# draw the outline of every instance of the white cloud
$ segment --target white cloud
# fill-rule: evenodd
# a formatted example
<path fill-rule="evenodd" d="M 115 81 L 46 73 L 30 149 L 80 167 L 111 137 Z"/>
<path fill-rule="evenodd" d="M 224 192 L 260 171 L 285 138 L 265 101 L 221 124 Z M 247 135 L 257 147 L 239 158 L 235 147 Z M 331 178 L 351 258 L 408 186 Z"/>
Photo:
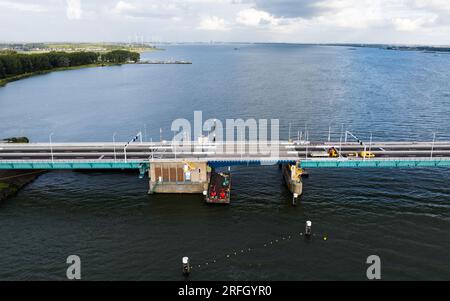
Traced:
<path fill-rule="evenodd" d="M 198 29 L 204 30 L 217 31 L 225 31 L 229 30 L 225 21 L 225 20 L 220 18 L 216 16 L 210 16 L 203 18 L 198 27 Z"/>
<path fill-rule="evenodd" d="M 393 23 L 396 30 L 401 31 L 408 31 L 412 32 L 432 25 L 434 24 L 437 18 L 435 15 L 434 17 L 426 18 L 418 18 L 414 19 L 408 18 L 396 18 L 392 20 L 392 24 Z"/>
<path fill-rule="evenodd" d="M 81 2 L 81 0 L 67 0 L 67 5 L 66 14 L 68 19 L 71 20 L 77 20 L 81 19 L 82 15 Z"/>
<path fill-rule="evenodd" d="M 369 30 L 383 27 L 387 30 L 390 26 L 393 30 L 402 31 L 417 31 L 427 26 L 433 25 L 437 21 L 438 16 L 434 10 L 437 7 L 446 8 L 450 6 L 439 0 L 426 1 L 422 0 L 397 1 L 392 0 L 326 0 L 318 3 L 317 6 L 326 9 L 323 14 L 313 19 L 316 25 L 334 26 L 354 30 Z"/>
<path fill-rule="evenodd" d="M 275 25 L 278 23 L 277 19 L 268 13 L 264 11 L 259 10 L 252 8 L 248 9 L 246 9 L 239 11 L 237 15 L 236 20 L 237 23 L 243 25 L 252 26 L 267 25 L 265 24 Z"/>
<path fill-rule="evenodd" d="M 15 10 L 28 12 L 39 13 L 48 11 L 47 8 L 40 5 L 29 3 L 19 3 L 11 1 L 0 1 L 0 7 L 2 7 L 7 9 L 11 9 Z"/>
<path fill-rule="evenodd" d="M 131 34 L 137 34 L 169 41 L 199 41 L 220 40 L 231 41 L 326 42 L 419 43 L 450 44 L 450 0 L 272 0 L 126 0 L 0 0 L 0 38 L 8 40 L 102 40 L 106 38 L 111 40 L 124 41 Z M 89 26 L 77 27 L 65 24 L 67 19 L 75 20 L 83 18 Z M 7 28 L 17 28 L 13 33 Z M 29 24 L 33 24 L 33 31 L 29 29 Z M 50 25 L 55 30 L 49 31 Z M 27 19 L 23 22 L 25 12 Z M 93 32 L 92 27 L 99 28 Z"/>
<path fill-rule="evenodd" d="M 432 9 L 440 11 L 450 11 L 450 1 L 446 0 L 416 0 L 414 1 L 413 2 L 414 6 L 421 9 Z"/>
<path fill-rule="evenodd" d="M 130 3 L 123 1 L 119 1 L 116 5 L 113 10 L 114 13 L 119 14 L 125 14 L 136 11 L 137 7 L 134 5 Z"/>
<path fill-rule="evenodd" d="M 320 24 L 358 30 L 361 29 L 366 29 L 372 27 L 382 26 L 386 24 L 386 17 L 389 12 L 389 10 L 384 9 L 379 0 L 330 0 L 326 1 L 318 2 L 317 6 L 326 9 L 325 12 L 313 20 Z"/>
<path fill-rule="evenodd" d="M 180 18 L 183 14 L 184 3 L 172 0 L 162 1 L 154 1 L 132 0 L 126 1 L 120 0 L 108 11 L 118 17 L 123 17 L 129 19 L 141 20 L 150 19 L 156 19 L 154 18 L 165 19 Z"/>

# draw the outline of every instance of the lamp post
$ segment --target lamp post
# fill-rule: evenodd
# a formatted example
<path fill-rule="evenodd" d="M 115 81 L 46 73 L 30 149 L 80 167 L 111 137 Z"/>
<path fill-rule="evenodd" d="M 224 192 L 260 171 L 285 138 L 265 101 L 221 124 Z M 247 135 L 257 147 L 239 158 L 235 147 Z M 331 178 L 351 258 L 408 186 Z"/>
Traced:
<path fill-rule="evenodd" d="M 328 135 L 328 142 L 330 142 L 331 138 L 331 125 L 329 126 Z"/>
<path fill-rule="evenodd" d="M 145 122 L 144 125 L 144 141 L 147 142 L 147 126 Z"/>
<path fill-rule="evenodd" d="M 116 150 L 116 143 L 115 139 L 116 133 L 115 131 L 113 134 L 113 143 L 114 155 L 114 159 L 115 163 L 117 161 Z"/>
<path fill-rule="evenodd" d="M 434 131 L 433 135 L 433 139 L 431 151 L 431 157 L 430 155 L 431 160 L 433 158 L 434 146 L 436 138 L 436 134 Z"/>
<path fill-rule="evenodd" d="M 339 146 L 339 159 L 341 156 L 342 146 L 342 142 L 344 129 L 344 125 L 342 122 L 341 127 L 341 132 Z M 345 142 L 347 142 L 346 139 L 347 139 L 345 135 Z"/>
<path fill-rule="evenodd" d="M 291 142 L 291 122 L 289 122 L 289 134 L 288 141 Z"/>
<path fill-rule="evenodd" d="M 54 133 L 52 132 L 49 136 L 50 145 L 51 155 L 51 160 L 53 164 L 54 162 L 53 148 L 52 145 L 52 137 Z"/>

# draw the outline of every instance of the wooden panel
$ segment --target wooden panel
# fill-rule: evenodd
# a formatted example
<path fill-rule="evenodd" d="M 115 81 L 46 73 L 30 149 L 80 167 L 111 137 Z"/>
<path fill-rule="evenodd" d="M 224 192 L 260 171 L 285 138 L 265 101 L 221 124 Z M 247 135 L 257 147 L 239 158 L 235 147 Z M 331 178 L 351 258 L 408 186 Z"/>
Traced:
<path fill-rule="evenodd" d="M 170 170 L 170 181 L 172 182 L 176 182 L 177 178 L 176 169 L 175 167 L 171 167 Z"/>
<path fill-rule="evenodd" d="M 184 182 L 184 174 L 183 169 L 182 167 L 178 167 L 177 170 L 177 181 L 180 182 Z"/>
<path fill-rule="evenodd" d="M 154 181 L 156 182 L 159 181 L 159 177 L 162 176 L 162 171 L 161 167 L 155 167 L 155 177 Z"/>
<path fill-rule="evenodd" d="M 169 169 L 166 167 L 164 167 L 163 170 L 163 181 L 166 182 L 170 181 L 169 174 Z"/>

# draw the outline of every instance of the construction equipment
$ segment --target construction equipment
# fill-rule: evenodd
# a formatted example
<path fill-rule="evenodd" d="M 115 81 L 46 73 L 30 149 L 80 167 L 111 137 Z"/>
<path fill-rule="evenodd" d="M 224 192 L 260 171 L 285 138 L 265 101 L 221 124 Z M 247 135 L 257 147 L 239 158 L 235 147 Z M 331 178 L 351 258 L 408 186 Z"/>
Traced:
<path fill-rule="evenodd" d="M 290 166 L 291 174 L 291 180 L 296 182 L 300 182 L 302 177 L 304 177 L 308 176 L 307 172 L 305 171 L 301 168 L 296 165 L 292 165 Z"/>
<path fill-rule="evenodd" d="M 374 158 L 375 156 L 376 155 L 371 152 L 367 151 L 362 151 L 361 153 L 360 151 L 360 156 L 363 158 Z"/>
<path fill-rule="evenodd" d="M 184 165 L 183 168 L 185 173 L 190 171 L 194 171 L 196 169 L 195 165 L 192 165 L 194 164 L 189 162 L 186 160 L 183 161 Z"/>
<path fill-rule="evenodd" d="M 335 147 L 332 147 L 328 149 L 328 153 L 329 157 L 333 157 L 334 158 L 339 156 L 338 152 Z"/>
<path fill-rule="evenodd" d="M 316 152 L 311 152 L 310 155 L 312 157 L 321 158 L 325 158 L 329 157 L 329 156 L 328 152 L 324 151 L 320 151 Z"/>
<path fill-rule="evenodd" d="M 359 156 L 358 152 L 354 152 L 347 154 L 347 158 L 358 158 Z"/>

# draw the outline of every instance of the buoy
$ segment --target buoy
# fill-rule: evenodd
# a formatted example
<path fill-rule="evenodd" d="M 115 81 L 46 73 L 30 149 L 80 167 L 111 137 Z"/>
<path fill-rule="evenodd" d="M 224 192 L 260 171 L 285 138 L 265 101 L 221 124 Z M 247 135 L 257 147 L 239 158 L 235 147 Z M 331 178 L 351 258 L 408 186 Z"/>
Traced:
<path fill-rule="evenodd" d="M 292 205 L 295 206 L 297 205 L 297 202 L 298 194 L 296 193 L 293 194 Z"/>
<path fill-rule="evenodd" d="M 310 221 L 306 221 L 305 230 L 305 235 L 306 237 L 310 237 L 312 232 L 312 222 Z"/>
<path fill-rule="evenodd" d="M 188 276 L 190 274 L 191 270 L 190 264 L 189 262 L 189 258 L 187 257 L 183 257 L 182 260 L 182 267 L 183 275 Z"/>

